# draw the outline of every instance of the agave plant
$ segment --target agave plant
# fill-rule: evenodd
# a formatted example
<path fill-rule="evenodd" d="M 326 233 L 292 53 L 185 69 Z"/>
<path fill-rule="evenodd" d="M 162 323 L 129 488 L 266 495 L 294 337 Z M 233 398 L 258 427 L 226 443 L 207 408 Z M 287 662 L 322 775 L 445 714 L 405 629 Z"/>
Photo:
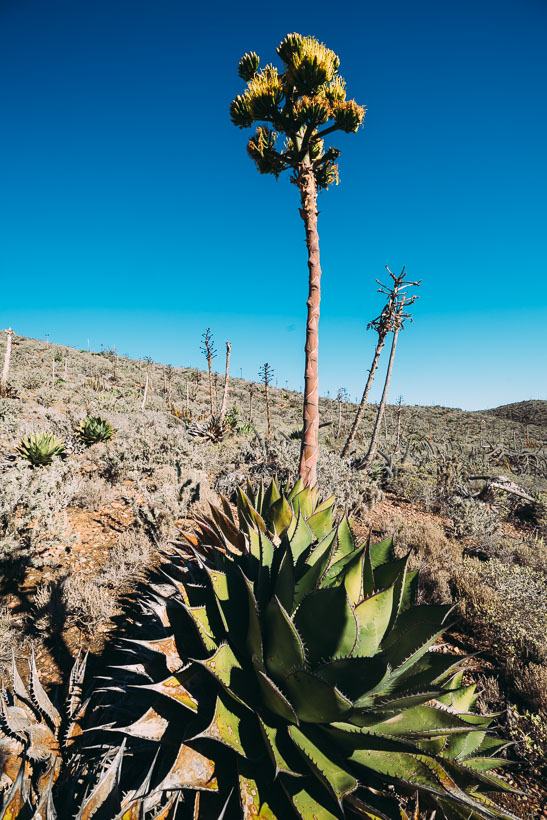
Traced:
<path fill-rule="evenodd" d="M 0 820 L 59 820 L 63 817 L 74 817 L 78 820 L 89 820 L 99 809 L 114 820 L 133 820 L 153 816 L 155 820 L 168 820 L 175 817 L 180 795 L 148 794 L 148 779 L 144 779 L 140 789 L 133 789 L 121 797 L 118 793 L 119 771 L 124 752 L 124 744 L 114 753 L 85 758 L 80 754 L 78 742 L 82 735 L 81 723 L 89 702 L 82 697 L 86 658 L 77 658 L 69 676 L 66 698 L 61 711 L 53 704 L 41 684 L 33 654 L 31 656 L 28 689 L 24 684 L 13 659 L 11 689 L 2 688 L 0 692 Z"/>
<path fill-rule="evenodd" d="M 218 417 L 212 416 L 207 423 L 194 422 L 187 427 L 188 434 L 193 437 L 211 441 L 216 443 L 222 440 L 232 429 L 225 420 Z"/>
<path fill-rule="evenodd" d="M 437 642 L 450 620 L 450 606 L 415 606 L 417 574 L 408 570 L 408 557 L 396 558 L 391 541 L 356 544 L 347 517 L 333 526 L 333 498 L 321 503 L 316 492 L 298 482 L 295 488 L 237 491 L 237 517 L 226 500 L 199 521 L 199 532 L 186 534 L 166 559 L 165 573 L 168 583 L 149 591 L 150 619 L 140 618 L 140 635 L 125 644 L 108 686 L 112 700 L 95 710 L 96 717 L 104 713 L 103 738 L 121 732 L 131 752 L 129 782 L 136 782 L 135 764 L 142 757 L 152 793 L 182 792 L 184 817 L 295 818 L 329 820 L 354 815 L 382 820 L 407 817 L 394 795 L 420 793 L 422 805 L 447 818 L 512 818 L 490 800 L 489 793 L 509 789 L 494 771 L 507 761 L 491 755 L 506 745 L 486 733 L 493 717 L 474 713 L 475 685 L 463 685 L 462 657 L 438 651 Z M 157 771 L 148 769 L 157 751 L 160 755 Z M 116 701 L 124 716 L 114 721 Z"/>
<path fill-rule="evenodd" d="M 63 441 L 55 437 L 55 434 L 40 433 L 32 433 L 31 435 L 24 437 L 16 448 L 17 452 L 33 466 L 46 466 L 52 463 L 53 459 L 57 456 L 63 458 L 66 454 L 65 445 Z"/>
<path fill-rule="evenodd" d="M 12 691 L 3 688 L 0 692 L 0 791 L 4 789 L 4 801 L 0 803 L 0 818 L 29 817 L 54 818 L 52 790 L 67 760 L 71 755 L 72 742 L 79 733 L 78 722 L 84 713 L 87 703 L 82 703 L 82 685 L 85 672 L 86 659 L 77 658 L 70 675 L 67 695 L 62 713 L 55 707 L 41 684 L 33 653 L 31 657 L 28 689 L 24 684 L 13 658 L 12 671 Z"/>
<path fill-rule="evenodd" d="M 114 433 L 114 429 L 106 420 L 101 417 L 88 417 L 80 423 L 78 430 L 78 435 L 83 444 L 90 446 L 96 443 L 112 440 Z"/>

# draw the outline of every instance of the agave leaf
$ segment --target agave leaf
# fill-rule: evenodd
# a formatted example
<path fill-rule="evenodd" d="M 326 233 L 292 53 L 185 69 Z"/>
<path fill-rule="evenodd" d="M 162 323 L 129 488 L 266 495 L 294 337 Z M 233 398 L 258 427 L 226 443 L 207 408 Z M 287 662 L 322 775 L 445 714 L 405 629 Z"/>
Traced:
<path fill-rule="evenodd" d="M 12 651 L 12 682 L 13 690 L 16 696 L 25 703 L 30 703 L 31 701 L 30 697 L 19 673 L 16 665 L 14 648 Z"/>
<path fill-rule="evenodd" d="M 287 547 L 285 547 L 275 582 L 274 591 L 281 604 L 287 612 L 291 612 L 293 607 L 293 599 L 295 587 L 295 574 L 293 558 L 291 550 Z"/>
<path fill-rule="evenodd" d="M 260 533 L 260 546 L 261 568 L 271 569 L 275 552 L 275 548 L 272 542 L 267 535 Z"/>
<path fill-rule="evenodd" d="M 245 751 L 242 745 L 240 734 L 240 717 L 231 710 L 226 704 L 221 697 L 217 697 L 214 714 L 210 724 L 207 728 L 191 739 L 206 738 L 218 741 L 231 748 L 238 753 L 245 756 Z"/>
<path fill-rule="evenodd" d="M 254 496 L 255 497 L 249 496 L 252 503 L 252 505 L 259 515 L 263 516 L 262 515 L 264 507 L 264 485 L 262 480 Z"/>
<path fill-rule="evenodd" d="M 411 553 L 409 552 L 402 558 L 394 561 L 390 564 L 378 567 L 374 573 L 375 582 L 381 589 L 393 584 L 394 588 L 393 603 L 393 608 L 388 628 L 388 632 L 392 629 L 395 622 L 401 612 L 404 611 L 407 601 L 411 596 L 412 586 L 406 584 L 407 569 Z M 385 570 L 390 566 L 391 572 Z"/>
<path fill-rule="evenodd" d="M 208 652 L 218 649 L 218 640 L 214 635 L 210 624 L 206 605 L 193 607 L 186 606 L 185 610 L 192 620 L 194 624 L 204 647 Z M 180 656 L 179 661 L 180 664 Z"/>
<path fill-rule="evenodd" d="M 465 761 L 463 760 L 478 750 L 483 740 L 486 733 L 477 731 L 464 735 L 449 736 L 446 741 L 442 750 L 443 757 L 452 760 L 458 760 Z"/>
<path fill-rule="evenodd" d="M 273 529 L 276 535 L 280 536 L 284 533 L 290 525 L 293 518 L 293 513 L 291 507 L 286 498 L 283 496 L 272 505 L 270 516 Z"/>
<path fill-rule="evenodd" d="M 160 654 L 164 657 L 167 668 L 173 673 L 179 671 L 183 665 L 176 643 L 174 636 L 167 637 L 153 640 L 135 639 L 124 639 L 126 643 L 134 644 L 156 653 Z"/>
<path fill-rule="evenodd" d="M 389 670 L 381 657 L 369 658 L 355 658 L 351 657 L 338 659 L 316 667 L 316 673 L 322 678 L 334 685 L 346 696 L 353 701 L 362 696 L 364 692 L 368 693 L 384 679 Z"/>
<path fill-rule="evenodd" d="M 247 524 L 247 529 L 255 528 L 264 533 L 266 532 L 266 526 L 262 517 L 256 510 L 247 495 L 239 488 L 237 490 L 237 505 L 240 524 L 241 528 L 243 524 Z"/>
<path fill-rule="evenodd" d="M 56 728 L 60 726 L 61 722 L 61 715 L 52 703 L 42 686 L 36 666 L 34 648 L 31 653 L 29 687 L 31 700 L 38 709 L 51 723 Z"/>
<path fill-rule="evenodd" d="M 393 608 L 394 592 L 394 587 L 392 586 L 387 589 L 375 593 L 360 603 L 355 609 L 355 615 L 358 626 L 358 635 L 353 651 L 354 656 L 365 657 L 370 657 L 376 654 L 389 626 Z"/>
<path fill-rule="evenodd" d="M 482 805 L 477 805 L 474 810 L 470 810 L 469 806 L 454 804 L 447 799 L 442 799 L 436 796 L 435 801 L 443 813 L 443 816 L 448 820 L 484 820 L 484 818 L 503 818 L 506 820 L 518 820 L 515 816 L 499 810 L 499 807 L 495 807 L 491 801 L 480 800 L 480 803 L 497 810 L 499 814 L 488 810 L 488 814 L 483 811 Z M 474 795 L 475 798 L 478 802 L 483 796 L 479 795 Z"/>
<path fill-rule="evenodd" d="M 116 755 L 98 782 L 84 800 L 76 817 L 76 820 L 90 820 L 100 807 L 104 805 L 107 800 L 117 787 L 121 765 L 125 749 L 125 738 Z"/>
<path fill-rule="evenodd" d="M 256 781 L 239 774 L 239 787 L 240 801 L 242 813 L 242 820 L 261 820 L 277 820 L 277 816 L 272 811 L 267 803 L 261 801 L 260 794 Z"/>
<path fill-rule="evenodd" d="M 382 542 L 371 544 L 370 551 L 373 570 L 375 570 L 380 566 L 395 559 L 395 555 L 393 547 L 393 542 L 390 537 Z"/>
<path fill-rule="evenodd" d="M 220 497 L 222 510 L 225 516 L 229 519 L 235 524 L 234 516 L 233 515 L 232 508 L 228 499 L 220 492 Z"/>
<path fill-rule="evenodd" d="M 500 752 L 504 749 L 510 745 L 507 741 L 503 740 L 487 735 L 486 735 L 483 740 L 478 750 L 478 754 L 483 754 L 496 752 Z"/>
<path fill-rule="evenodd" d="M 302 820 L 334 820 L 338 820 L 339 814 L 334 814 L 323 804 L 319 803 L 311 793 L 307 785 L 302 786 L 292 778 L 289 782 L 282 781 L 281 785 L 289 798 L 298 816 Z"/>
<path fill-rule="evenodd" d="M 481 772 L 488 772 L 494 769 L 500 768 L 511 765 L 511 761 L 506 758 L 501 758 L 491 757 L 487 758 L 483 757 L 464 757 L 466 758 L 462 761 L 465 767 Z"/>
<path fill-rule="evenodd" d="M 355 544 L 347 516 L 344 516 L 339 523 L 337 529 L 337 544 L 333 559 L 333 564 L 345 556 L 353 552 L 355 548 Z"/>
<path fill-rule="evenodd" d="M 208 570 L 209 577 L 217 600 L 219 610 L 226 633 L 230 635 L 230 641 L 239 647 L 245 644 L 247 632 L 247 620 L 245 610 L 239 603 L 243 592 L 240 573 L 232 571 L 234 565 L 232 559 L 227 559 L 223 561 L 226 571 L 216 570 Z"/>
<path fill-rule="evenodd" d="M 394 670 L 393 675 L 394 680 L 412 667 L 421 656 L 427 652 L 432 645 L 443 633 L 445 629 L 443 623 L 447 615 L 453 608 L 448 606 L 427 606 L 423 607 L 414 607 L 400 615 L 394 627 L 388 635 L 381 647 L 388 661 Z M 429 608 L 433 612 L 427 612 Z"/>
<path fill-rule="evenodd" d="M 258 568 L 258 563 L 260 560 L 261 555 L 260 538 L 260 534 L 254 530 L 250 530 L 248 534 L 248 538 L 249 552 L 256 563 L 248 563 L 249 571 L 249 576 L 255 581 L 258 574 L 254 567 Z"/>
<path fill-rule="evenodd" d="M 358 782 L 352 774 L 335 763 L 331 757 L 327 757 L 298 727 L 292 726 L 288 730 L 292 741 L 300 752 L 312 765 L 312 769 L 336 800 L 341 808 L 343 799 L 358 788 Z"/>
<path fill-rule="evenodd" d="M 320 512 L 328 509 L 332 512 L 334 508 L 335 500 L 335 495 L 333 494 L 316 504 L 315 508 L 315 512 Z"/>
<path fill-rule="evenodd" d="M 143 715 L 131 724 L 124 727 L 113 727 L 112 725 L 101 727 L 103 730 L 117 732 L 130 736 L 159 742 L 162 738 L 169 725 L 168 721 L 153 708 L 151 706 Z"/>
<path fill-rule="evenodd" d="M 411 738 L 425 738 L 451 734 L 460 732 L 464 733 L 476 731 L 469 723 L 460 716 L 434 705 L 421 704 L 390 715 L 383 720 L 377 721 L 378 714 L 367 712 L 355 714 L 350 720 L 361 726 L 365 726 L 369 731 L 391 736 L 397 736 L 401 735 Z"/>
<path fill-rule="evenodd" d="M 342 719 L 350 713 L 352 708 L 352 702 L 330 683 L 318 676 L 305 670 L 297 670 L 286 677 L 284 683 L 285 688 L 300 720 L 312 723 L 327 723 Z"/>
<path fill-rule="evenodd" d="M 26 804 L 28 796 L 28 792 L 25 774 L 25 761 L 23 761 L 19 769 L 17 776 L 6 795 L 0 807 L 0 820 L 14 820 L 19 817 Z"/>
<path fill-rule="evenodd" d="M 303 668 L 305 661 L 304 645 L 298 632 L 286 611 L 276 596 L 269 603 L 265 613 L 265 620 L 267 632 L 267 641 L 265 649 L 267 671 L 274 680 L 282 680 L 291 670 Z"/>
<path fill-rule="evenodd" d="M 354 612 L 349 605 L 344 586 L 312 591 L 305 597 L 294 615 L 295 626 L 304 643 L 309 662 L 312 666 L 318 662 L 336 657 L 347 657 L 352 651 L 357 638 L 357 625 Z M 325 618 L 325 613 L 329 613 L 328 619 Z"/>
<path fill-rule="evenodd" d="M 260 667 L 257 659 L 253 659 L 253 663 L 258 683 L 265 705 L 270 711 L 291 723 L 297 724 L 299 720 L 293 707 L 289 701 L 273 681 L 269 678 L 264 669 Z"/>
<path fill-rule="evenodd" d="M 418 578 L 419 574 L 418 570 L 406 571 L 399 609 L 399 614 L 400 614 L 406 611 L 415 604 L 417 598 L 418 588 Z"/>
<path fill-rule="evenodd" d="M 181 744 L 175 760 L 171 768 L 165 777 L 154 790 L 162 792 L 184 789 L 196 789 L 210 791 L 218 791 L 218 783 L 216 779 L 214 762 L 198 752 L 186 744 Z"/>
<path fill-rule="evenodd" d="M 307 522 L 316 539 L 320 540 L 328 534 L 332 528 L 332 506 L 324 509 L 317 509 L 313 514 L 308 517 Z"/>
<path fill-rule="evenodd" d="M 416 753 L 416 745 L 404 739 L 370 732 L 367 727 L 359 727 L 346 721 L 335 721 L 319 728 L 329 738 L 348 756 L 350 751 L 361 751 L 365 754 L 367 750 L 374 750 L 384 753 L 401 752 Z"/>
<path fill-rule="evenodd" d="M 352 563 L 361 556 L 363 550 L 363 546 L 357 546 L 349 552 L 336 559 L 336 555 L 339 548 L 338 541 L 334 555 L 333 561 L 326 572 L 321 581 L 321 587 L 328 587 L 338 585 L 345 577 L 345 575 Z"/>
<path fill-rule="evenodd" d="M 275 769 L 274 778 L 280 773 L 292 776 L 300 776 L 298 772 L 295 772 L 293 767 L 288 764 L 280 751 L 279 746 L 278 735 L 282 733 L 277 727 L 271 726 L 258 715 L 259 724 L 265 744 Z"/>
<path fill-rule="evenodd" d="M 194 696 L 187 690 L 179 680 L 177 676 L 171 676 L 161 681 L 153 684 L 135 685 L 128 687 L 140 690 L 147 689 L 174 700 L 181 705 L 194 712 L 198 712 L 198 702 Z"/>
<path fill-rule="evenodd" d="M 243 672 L 242 668 L 233 651 L 227 643 L 222 643 L 213 655 L 204 660 L 194 659 L 194 662 L 200 664 L 216 678 L 223 686 L 228 693 L 240 700 L 233 690 L 235 671 Z"/>
<path fill-rule="evenodd" d="M 121 804 L 122 808 L 120 812 L 116 816 L 113 820 L 144 820 L 145 816 L 145 799 L 149 792 L 152 774 L 156 764 L 158 753 L 156 753 L 152 763 L 143 781 L 137 790 L 124 797 Z"/>
<path fill-rule="evenodd" d="M 408 693 L 397 696 L 377 697 L 374 702 L 375 709 L 382 713 L 387 713 L 393 711 L 405 710 L 427 702 L 439 696 L 444 691 L 441 689 L 432 689 L 424 691 Z"/>
<path fill-rule="evenodd" d="M 425 651 L 404 673 L 396 675 L 390 687 L 390 694 L 423 691 L 424 687 L 435 685 L 441 685 L 452 669 L 461 663 L 461 657 L 434 651 Z"/>
<path fill-rule="evenodd" d="M 246 643 L 246 647 L 251 657 L 256 656 L 262 664 L 263 660 L 263 650 L 262 635 L 258 607 L 252 584 L 241 571 L 248 597 L 248 627 Z"/>
<path fill-rule="evenodd" d="M 361 549 L 352 559 L 348 564 L 344 576 L 344 584 L 350 605 L 354 607 L 366 597 L 364 586 L 367 556 L 367 549 Z"/>
<path fill-rule="evenodd" d="M 325 571 L 330 561 L 334 545 L 335 531 L 333 530 L 315 547 L 306 560 L 298 569 L 298 579 L 296 582 L 293 605 L 296 608 L 308 593 L 318 584 L 319 580 Z"/>
<path fill-rule="evenodd" d="M 300 476 L 287 496 L 287 499 L 291 504 L 296 495 L 301 492 L 304 487 L 304 485 L 302 480 Z"/>
<path fill-rule="evenodd" d="M 272 479 L 268 488 L 264 495 L 263 510 L 269 510 L 273 505 L 273 504 L 281 498 L 281 495 L 275 479 Z"/>
<path fill-rule="evenodd" d="M 295 565 L 298 560 L 312 544 L 315 539 L 311 530 L 301 512 L 300 512 L 296 520 L 296 526 L 293 534 L 288 535 L 290 547 Z"/>
<path fill-rule="evenodd" d="M 393 797 L 379 794 L 367 790 L 366 799 L 363 794 L 353 794 L 348 797 L 346 801 L 351 807 L 362 815 L 370 820 L 392 820 L 400 815 L 401 820 L 410 820 L 400 807 L 397 800 Z M 412 820 L 419 820 L 418 815 Z"/>
<path fill-rule="evenodd" d="M 471 791 L 476 788 L 478 782 L 483 784 L 488 792 L 506 792 L 523 795 L 522 791 L 511 786 L 504 780 L 490 771 L 475 769 L 466 765 L 466 761 L 461 762 L 452 760 L 443 760 L 443 764 L 447 769 L 467 791 Z"/>
<path fill-rule="evenodd" d="M 227 547 L 231 548 L 235 547 L 242 553 L 245 549 L 245 539 L 244 534 L 234 522 L 232 517 L 228 517 L 224 512 L 214 505 L 210 505 L 211 513 L 219 531 L 223 537 Z"/>
<path fill-rule="evenodd" d="M 475 693 L 476 688 L 476 684 L 472 684 L 448 693 L 438 698 L 440 702 L 445 704 L 449 707 L 459 711 L 469 712 L 472 709 L 478 697 Z M 448 684 L 446 688 L 451 688 Z"/>
<path fill-rule="evenodd" d="M 313 497 L 309 487 L 305 487 L 292 498 L 293 507 L 295 514 L 300 515 L 305 519 L 307 519 L 312 515 L 313 509 Z"/>

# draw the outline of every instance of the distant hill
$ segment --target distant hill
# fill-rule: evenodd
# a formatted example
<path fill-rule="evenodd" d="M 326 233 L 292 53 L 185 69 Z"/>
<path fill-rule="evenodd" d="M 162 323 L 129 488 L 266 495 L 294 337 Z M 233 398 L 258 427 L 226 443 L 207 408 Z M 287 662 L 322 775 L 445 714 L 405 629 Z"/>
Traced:
<path fill-rule="evenodd" d="M 529 400 L 500 406 L 489 410 L 485 412 L 501 417 L 520 422 L 524 424 L 533 424 L 541 427 L 547 427 L 547 401 L 543 400 Z"/>

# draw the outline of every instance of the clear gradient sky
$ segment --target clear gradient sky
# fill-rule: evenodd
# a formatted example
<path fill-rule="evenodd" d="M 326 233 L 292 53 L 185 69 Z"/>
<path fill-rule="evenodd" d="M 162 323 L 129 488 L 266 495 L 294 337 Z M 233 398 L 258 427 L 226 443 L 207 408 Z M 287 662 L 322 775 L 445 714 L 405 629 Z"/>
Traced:
<path fill-rule="evenodd" d="M 547 5 L 544 0 L 317 0 L 313 3 L 187 3 L 177 0 L 0 0 L 0 327 L 12 326 L 17 333 L 83 348 L 115 347 L 122 353 L 178 365 L 204 366 L 199 350 L 201 331 L 211 326 L 220 352 L 226 339 L 232 340 L 232 372 L 254 380 L 263 361 L 273 364 L 279 384 L 298 389 L 302 383 L 307 268 L 303 224 L 298 213 L 298 194 L 285 175 L 278 181 L 258 174 L 245 149 L 248 133 L 232 126 L 227 107 L 242 87 L 236 64 L 246 50 L 258 51 L 263 63 L 276 60 L 275 47 L 288 31 L 314 35 L 339 54 L 350 97 L 367 106 L 365 125 L 356 135 L 335 134 L 332 143 L 341 149 L 341 185 L 319 196 L 319 225 L 323 271 L 320 359 L 321 395 L 346 387 L 353 398 L 360 393 L 376 339 L 364 326 L 382 307 L 374 278 L 384 278 L 384 265 L 423 280 L 414 322 L 401 336 L 392 383 L 391 400 L 477 409 L 547 395 L 547 148 Z M 381 373 L 371 399 L 379 397 Z"/>

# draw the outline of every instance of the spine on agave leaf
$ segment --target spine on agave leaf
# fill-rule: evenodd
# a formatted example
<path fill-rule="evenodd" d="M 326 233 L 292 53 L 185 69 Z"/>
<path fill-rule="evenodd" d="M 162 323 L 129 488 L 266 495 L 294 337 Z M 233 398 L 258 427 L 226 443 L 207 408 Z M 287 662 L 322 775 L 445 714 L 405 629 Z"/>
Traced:
<path fill-rule="evenodd" d="M 158 755 L 150 786 L 154 792 L 182 791 L 185 802 L 204 792 L 203 806 L 233 818 L 342 818 L 348 810 L 384 820 L 405 816 L 395 795 L 419 793 L 422 807 L 447 818 L 512 818 L 512 814 L 492 803 L 491 792 L 511 790 L 496 771 L 506 762 L 494 754 L 505 746 L 487 733 L 493 717 L 474 713 L 474 687 L 462 685 L 461 657 L 435 651 L 435 642 L 450 623 L 451 607 L 416 605 L 417 575 L 408 569 L 408 556 L 397 557 L 391 541 L 359 543 L 345 518 L 334 524 L 332 498 L 322 503 L 316 490 L 299 481 L 295 487 L 263 486 L 238 491 L 236 511 L 225 499 L 199 522 L 199 532 L 188 536 L 188 545 L 166 558 L 165 575 L 173 587 L 153 616 L 141 619 L 140 637 L 127 645 L 124 674 L 113 673 L 111 701 L 103 737 L 125 736 L 134 760 L 142 753 L 143 738 Z M 208 816 L 196 807 L 194 818 Z"/>

